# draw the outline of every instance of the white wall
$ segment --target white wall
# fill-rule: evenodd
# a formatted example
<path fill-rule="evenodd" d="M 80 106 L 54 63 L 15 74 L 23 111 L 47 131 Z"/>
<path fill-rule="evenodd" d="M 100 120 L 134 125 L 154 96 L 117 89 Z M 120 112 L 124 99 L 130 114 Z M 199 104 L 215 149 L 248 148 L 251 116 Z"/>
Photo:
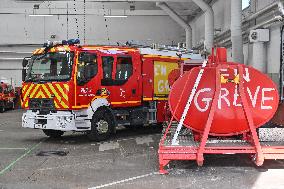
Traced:
<path fill-rule="evenodd" d="M 56 35 L 56 40 L 67 39 L 67 16 L 63 15 L 50 17 L 30 17 L 28 12 L 25 14 L 4 14 L 0 15 L 1 20 L 0 25 L 0 29 L 1 33 L 0 38 L 0 77 L 12 78 L 14 79 L 17 87 L 21 85 L 21 60 L 6 60 L 6 58 L 23 58 L 30 54 L 17 52 L 31 52 L 36 47 L 22 46 L 18 46 L 18 44 L 42 44 L 49 39 L 51 35 Z M 107 20 L 101 15 L 86 15 L 86 44 L 116 44 L 116 42 L 124 43 L 131 40 L 136 43 L 143 44 L 159 43 L 168 45 L 175 44 L 179 42 L 183 42 L 185 37 L 184 30 L 168 16 L 130 16 L 126 18 L 107 18 Z M 68 38 L 77 38 L 77 26 L 75 22 L 76 17 L 78 20 L 79 36 L 81 40 L 81 44 L 83 44 L 84 28 L 84 19 L 83 14 L 79 16 L 69 16 L 68 29 Z M 26 3 L 21 4 L 26 8 L 23 8 L 22 12 L 28 9 Z M 6 6 L 10 7 L 6 4 L 1 4 L 0 9 Z M 3 53 L 3 51 L 12 51 L 15 53 Z M 16 46 L 10 47 L 8 46 L 12 44 L 17 44 Z M 15 70 L 6 70 L 13 68 Z M 9 2 L 5 0 L 7 4 Z M 17 5 L 17 11 L 19 8 Z M 110 40 L 108 42 L 108 36 Z"/>
<path fill-rule="evenodd" d="M 130 16 L 127 18 L 107 18 L 106 23 L 103 16 L 87 15 L 86 18 L 86 42 L 90 44 L 103 44 L 108 43 L 107 34 L 108 32 L 110 39 L 110 43 L 114 44 L 117 42 L 124 42 L 131 40 L 142 42 L 153 43 L 171 44 L 172 40 L 176 44 L 184 40 L 182 37 L 184 32 L 182 28 L 167 16 Z M 27 15 L 1 15 L 0 30 L 1 31 L 0 40 L 0 44 L 40 44 L 49 39 L 52 34 L 56 35 L 58 39 L 67 39 L 67 21 L 66 16 L 40 17 L 30 17 Z M 68 28 L 69 38 L 77 38 L 77 26 L 75 22 L 75 16 L 69 16 Z M 83 40 L 84 28 L 83 16 L 78 16 L 79 35 L 82 41 Z"/>

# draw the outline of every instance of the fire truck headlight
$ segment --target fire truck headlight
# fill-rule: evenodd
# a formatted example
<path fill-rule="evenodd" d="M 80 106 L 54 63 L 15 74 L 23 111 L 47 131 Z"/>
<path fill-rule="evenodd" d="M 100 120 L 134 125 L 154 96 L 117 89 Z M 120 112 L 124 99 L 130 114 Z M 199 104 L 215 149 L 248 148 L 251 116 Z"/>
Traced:
<path fill-rule="evenodd" d="M 27 122 L 27 117 L 28 116 L 24 115 L 22 120 L 25 125 Z"/>
<path fill-rule="evenodd" d="M 57 120 L 56 125 L 60 127 L 61 128 L 66 128 L 67 125 L 72 122 L 73 118 L 72 116 L 63 116 L 61 117 L 57 117 Z"/>
<path fill-rule="evenodd" d="M 63 118 L 61 117 L 57 117 L 57 121 L 56 125 L 62 128 L 65 128 L 65 124 L 66 124 Z"/>
<path fill-rule="evenodd" d="M 70 123 L 71 123 L 72 119 L 72 117 L 65 117 L 67 122 Z"/>
<path fill-rule="evenodd" d="M 62 118 L 61 117 L 57 117 L 57 122 L 60 123 L 62 122 Z"/>

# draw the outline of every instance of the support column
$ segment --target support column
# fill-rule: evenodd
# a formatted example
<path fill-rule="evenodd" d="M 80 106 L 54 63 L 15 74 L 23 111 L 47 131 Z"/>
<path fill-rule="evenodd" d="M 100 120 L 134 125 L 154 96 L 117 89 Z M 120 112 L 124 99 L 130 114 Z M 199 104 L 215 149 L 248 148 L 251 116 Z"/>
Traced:
<path fill-rule="evenodd" d="M 212 7 L 208 4 L 203 1 L 205 0 L 191 0 L 197 5 L 204 11 L 205 15 L 205 39 L 204 46 L 205 50 L 211 52 L 211 50 L 214 44 L 214 13 Z"/>
<path fill-rule="evenodd" d="M 253 56 L 252 65 L 250 65 L 263 73 L 267 73 L 266 62 L 266 58 L 265 43 L 263 42 L 257 42 L 253 43 Z"/>
<path fill-rule="evenodd" d="M 192 29 L 190 25 L 180 16 L 172 9 L 165 3 L 163 2 L 157 2 L 156 5 L 157 6 L 161 8 L 163 10 L 175 21 L 182 27 L 185 29 L 186 35 L 186 47 L 187 49 L 191 49 L 192 47 Z"/>
<path fill-rule="evenodd" d="M 244 63 L 243 45 L 242 30 L 242 0 L 231 0 L 231 35 L 232 49 L 232 53 L 233 61 L 235 62 Z"/>

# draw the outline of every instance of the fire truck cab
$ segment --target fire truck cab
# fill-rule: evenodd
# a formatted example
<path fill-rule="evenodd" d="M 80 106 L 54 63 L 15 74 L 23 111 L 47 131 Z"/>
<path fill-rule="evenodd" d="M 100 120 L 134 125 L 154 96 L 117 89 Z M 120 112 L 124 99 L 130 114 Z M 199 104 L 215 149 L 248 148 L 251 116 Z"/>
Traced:
<path fill-rule="evenodd" d="M 110 46 L 80 46 L 77 40 L 68 40 L 58 44 L 53 43 L 47 44 L 45 48 L 35 50 L 30 60 L 22 64 L 25 68 L 21 95 L 22 107 L 27 110 L 23 115 L 22 120 L 22 126 L 26 128 L 42 129 L 47 136 L 54 137 L 59 137 L 66 131 L 77 131 L 86 132 L 88 137 L 92 140 L 99 141 L 109 138 L 115 131 L 117 126 L 133 127 L 139 125 L 148 125 L 161 123 L 165 120 L 166 112 L 165 106 L 170 88 L 168 82 L 168 75 L 174 70 L 178 69 L 181 64 L 186 63 L 190 64 L 191 59 L 197 60 L 191 66 L 199 66 L 202 58 L 199 54 L 188 53 L 188 54 L 170 50 L 156 50 L 149 48 L 141 48 Z"/>
<path fill-rule="evenodd" d="M 3 113 L 5 110 L 10 109 L 14 109 L 15 105 L 15 98 L 16 100 L 15 92 L 12 86 L 12 85 L 2 82 L 0 82 L 0 113 Z"/>

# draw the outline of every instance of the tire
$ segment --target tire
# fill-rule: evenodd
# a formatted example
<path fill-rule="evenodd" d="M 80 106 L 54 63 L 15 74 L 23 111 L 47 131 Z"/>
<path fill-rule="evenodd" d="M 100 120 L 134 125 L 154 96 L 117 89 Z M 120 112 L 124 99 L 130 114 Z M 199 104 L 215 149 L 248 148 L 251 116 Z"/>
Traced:
<path fill-rule="evenodd" d="M 15 104 L 13 100 L 11 110 L 15 110 Z"/>
<path fill-rule="evenodd" d="M 98 110 L 93 116 L 92 120 L 91 121 L 91 131 L 88 131 L 87 134 L 88 138 L 92 141 L 94 141 L 98 142 L 106 140 L 110 138 L 112 133 L 113 133 L 115 125 L 114 122 L 113 117 L 111 114 L 104 110 Z"/>
<path fill-rule="evenodd" d="M 65 133 L 62 131 L 56 130 L 44 129 L 43 131 L 45 135 L 49 136 L 51 138 L 59 138 Z"/>
<path fill-rule="evenodd" d="M 5 107 L 3 106 L 4 107 L 0 107 L 0 113 L 4 113 L 5 111 Z"/>

